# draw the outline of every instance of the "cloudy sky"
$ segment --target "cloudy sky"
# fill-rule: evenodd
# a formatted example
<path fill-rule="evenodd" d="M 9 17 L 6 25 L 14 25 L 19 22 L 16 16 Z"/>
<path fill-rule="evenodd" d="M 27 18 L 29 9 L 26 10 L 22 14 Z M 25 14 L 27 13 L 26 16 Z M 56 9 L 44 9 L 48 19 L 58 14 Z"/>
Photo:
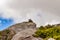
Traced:
<path fill-rule="evenodd" d="M 60 23 L 60 0 L 0 0 L 0 20 L 2 16 L 3 20 L 5 19 L 8 21 L 11 22 L 9 21 L 10 20 L 12 20 L 12 22 L 7 25 L 18 23 L 25 21 L 29 20 L 27 19 L 32 19 L 37 25 L 37 26 L 49 24 L 53 24 Z M 5 29 L 6 27 L 7 26 L 3 26 Z M 2 25 L 0 28 L 1 30 L 2 28 Z M 1 25 L 2 23 L 3 22 L 0 22 Z M 7 19 L 10 19 L 9 20 L 8 20 Z M 2 21 L 1 19 L 0 21 Z"/>

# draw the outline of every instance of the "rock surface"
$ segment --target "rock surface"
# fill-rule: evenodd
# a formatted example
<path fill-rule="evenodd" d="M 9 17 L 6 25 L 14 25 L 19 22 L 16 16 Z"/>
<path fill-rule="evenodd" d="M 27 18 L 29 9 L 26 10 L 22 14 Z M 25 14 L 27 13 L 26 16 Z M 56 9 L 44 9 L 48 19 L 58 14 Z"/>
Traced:
<path fill-rule="evenodd" d="M 50 38 L 47 40 L 56 40 L 54 38 Z"/>
<path fill-rule="evenodd" d="M 26 29 L 28 30 L 24 30 L 16 34 L 12 39 L 13 40 L 42 40 L 44 39 L 38 38 L 36 38 L 32 36 L 36 30 L 37 29 Z"/>
<path fill-rule="evenodd" d="M 36 29 L 36 24 L 33 22 L 23 22 L 18 24 L 17 24 L 10 27 L 9 30 L 12 30 L 16 32 L 17 33 L 26 29 Z"/>
<path fill-rule="evenodd" d="M 34 38 L 32 36 L 36 30 L 37 29 L 28 29 L 24 30 L 16 34 L 12 39 L 13 40 L 32 40 Z"/>
<path fill-rule="evenodd" d="M 1 32 L 0 33 L 0 40 L 37 40 L 37 38 L 35 38 L 32 36 L 36 30 L 36 24 L 31 20 L 27 21 L 29 22 L 24 22 L 13 25 L 10 27 L 6 29 Z M 7 31 L 6 32 L 6 30 L 7 30 Z M 5 34 L 2 34 L 3 33 Z"/>
<path fill-rule="evenodd" d="M 29 22 L 23 22 L 20 24 L 15 25 L 14 29 L 12 26 L 12 28 L 17 34 L 13 36 L 14 37 L 10 40 L 37 40 L 37 38 L 35 38 L 32 36 L 36 30 L 36 24 L 30 20 Z M 15 27 L 16 27 L 16 28 L 15 29 Z"/>

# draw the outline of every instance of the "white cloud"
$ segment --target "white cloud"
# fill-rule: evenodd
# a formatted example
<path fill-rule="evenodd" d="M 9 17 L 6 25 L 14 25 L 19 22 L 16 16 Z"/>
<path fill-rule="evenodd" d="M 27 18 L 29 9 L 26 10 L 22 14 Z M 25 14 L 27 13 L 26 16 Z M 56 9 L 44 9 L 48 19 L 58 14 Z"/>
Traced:
<path fill-rule="evenodd" d="M 50 25 L 59 24 L 60 22 L 60 21 L 59 21 L 55 19 L 55 20 L 50 21 L 52 22 L 46 22 L 44 26 L 48 25 L 49 23 Z"/>
<path fill-rule="evenodd" d="M 45 23 L 47 23 L 47 22 L 50 23 L 52 21 L 52 23 L 55 23 L 58 22 L 58 21 L 55 22 L 55 21 L 52 21 L 52 20 L 56 20 L 57 19 L 57 20 L 60 20 L 60 16 L 58 16 L 60 12 L 59 10 L 60 10 L 60 8 L 58 4 L 59 4 L 59 0 L 55 1 L 55 0 L 52 1 L 52 0 L 49 1 L 48 0 L 0 0 L 1 3 L 0 4 L 1 7 L 0 7 L 1 13 L 2 13 L 3 17 L 6 17 L 7 18 L 11 17 L 14 18 L 16 23 L 21 22 L 30 18 L 35 21 L 34 22 L 36 22 L 36 24 L 38 24 L 38 27 L 39 25 L 44 25 Z M 55 15 L 56 13 L 57 15 Z M 57 2 L 57 5 L 56 2 Z M 56 9 L 55 9 L 56 8 Z M 58 13 L 58 14 L 57 13 Z M 59 22 L 60 22 L 60 21 Z"/>

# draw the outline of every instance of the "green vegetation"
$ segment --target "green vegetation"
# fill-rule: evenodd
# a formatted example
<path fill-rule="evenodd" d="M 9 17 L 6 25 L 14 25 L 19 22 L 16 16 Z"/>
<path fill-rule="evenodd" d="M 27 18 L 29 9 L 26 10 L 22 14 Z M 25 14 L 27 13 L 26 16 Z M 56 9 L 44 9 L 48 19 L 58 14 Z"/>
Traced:
<path fill-rule="evenodd" d="M 5 31 L 0 31 L 0 40 L 11 40 L 11 39 L 13 36 L 14 34 L 10 31 L 12 30 L 3 30 Z"/>
<path fill-rule="evenodd" d="M 44 39 L 49 38 L 53 38 L 57 40 L 60 40 L 60 25 L 48 25 L 46 26 L 42 26 L 39 28 L 37 30 L 33 36 L 38 37 L 40 37 Z"/>

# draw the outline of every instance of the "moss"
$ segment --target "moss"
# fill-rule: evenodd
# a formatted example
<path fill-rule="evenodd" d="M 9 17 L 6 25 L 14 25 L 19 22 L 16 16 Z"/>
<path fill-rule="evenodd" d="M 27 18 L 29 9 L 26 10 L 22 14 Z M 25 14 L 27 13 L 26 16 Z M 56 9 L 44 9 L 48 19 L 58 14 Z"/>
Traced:
<path fill-rule="evenodd" d="M 48 38 L 55 38 L 56 40 L 60 40 L 60 35 L 59 37 L 60 33 L 60 26 L 56 25 L 55 26 L 51 25 L 46 25 L 48 26 L 42 26 L 39 28 L 37 30 L 34 35 L 36 37 L 40 37 L 45 39 Z"/>
<path fill-rule="evenodd" d="M 14 34 L 11 33 L 11 30 L 3 30 L 5 31 L 1 31 L 0 34 L 0 40 L 11 40 L 12 38 L 15 34 L 13 31 Z"/>

